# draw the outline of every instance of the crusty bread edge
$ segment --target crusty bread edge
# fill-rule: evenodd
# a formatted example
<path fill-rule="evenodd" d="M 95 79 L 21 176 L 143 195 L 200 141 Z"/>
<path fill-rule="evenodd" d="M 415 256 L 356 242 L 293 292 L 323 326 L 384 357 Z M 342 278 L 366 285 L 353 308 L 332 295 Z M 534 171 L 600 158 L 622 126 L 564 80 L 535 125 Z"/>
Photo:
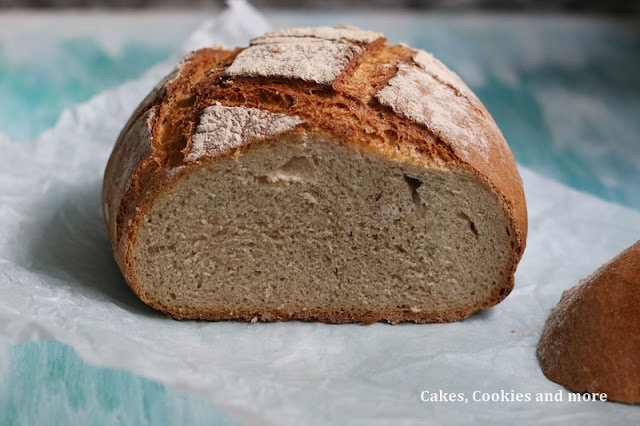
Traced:
<path fill-rule="evenodd" d="M 305 130 L 295 129 L 276 137 L 247 144 L 235 149 L 233 153 L 224 153 L 220 156 L 207 158 L 198 163 L 190 164 L 172 172 L 163 172 L 154 177 L 154 184 L 137 203 L 134 216 L 129 221 L 124 251 L 121 255 L 123 265 L 122 270 L 127 282 L 135 293 L 148 305 L 176 319 L 231 320 L 251 321 L 255 319 L 263 321 L 285 321 L 295 319 L 309 321 L 320 321 L 330 323 L 338 323 L 361 322 L 365 324 L 381 321 L 393 323 L 408 321 L 419 323 L 440 323 L 461 320 L 476 312 L 496 305 L 506 298 L 514 286 L 514 272 L 520 256 L 514 251 L 503 283 L 497 285 L 491 297 L 482 302 L 461 307 L 454 311 L 433 313 L 421 312 L 414 312 L 409 309 L 402 309 L 375 312 L 366 310 L 356 311 L 351 309 L 346 312 L 336 312 L 316 310 L 283 309 L 279 310 L 264 310 L 250 309 L 230 312 L 221 310 L 216 312 L 192 310 L 176 311 L 146 294 L 143 287 L 137 280 L 132 254 L 136 239 L 136 230 L 156 197 L 184 175 L 199 167 L 205 167 L 216 161 L 263 144 L 277 143 L 279 139 Z M 478 172 L 461 163 L 460 168 L 478 176 Z M 495 192 L 495 188 L 483 179 L 482 182 Z M 356 146 L 366 149 L 370 148 L 356 142 Z M 398 156 L 391 149 L 387 154 Z M 416 159 L 405 158 L 408 163 Z M 354 141 L 342 141 L 347 144 Z"/>
<path fill-rule="evenodd" d="M 638 390 L 640 375 L 640 365 L 633 371 L 618 368 L 614 380 L 612 372 L 613 359 L 621 357 L 621 350 L 631 337 L 638 340 L 638 336 L 629 336 L 628 329 L 638 329 L 637 325 L 640 320 L 640 310 L 635 315 L 610 317 L 610 305 L 600 303 L 591 305 L 588 315 L 593 318 L 617 318 L 616 328 L 611 330 L 611 320 L 605 323 L 597 322 L 596 335 L 607 336 L 617 333 L 620 339 L 626 339 L 622 344 L 609 346 L 606 351 L 613 355 L 604 354 L 592 347 L 587 347 L 588 343 L 582 340 L 578 343 L 584 347 L 575 347 L 576 339 L 570 339 L 575 331 L 567 327 L 566 317 L 571 317 L 577 309 L 584 314 L 585 308 L 581 307 L 576 308 L 576 303 L 585 303 L 582 298 L 592 285 L 603 288 L 611 286 L 615 280 L 628 280 L 636 285 L 640 284 L 638 273 L 640 269 L 640 240 L 605 263 L 578 284 L 565 291 L 546 322 L 537 347 L 537 354 L 541 370 L 548 379 L 562 385 L 575 392 L 606 393 L 608 401 L 612 401 L 630 404 L 640 404 L 640 394 Z M 590 377 L 589 384 L 584 386 L 579 384 L 584 381 L 586 376 Z M 616 389 L 607 388 L 613 381 L 616 385 Z M 601 383 L 602 378 L 607 378 L 606 384 Z M 593 362 L 593 358 L 598 358 L 600 362 Z M 635 297 L 639 294 L 640 290 L 636 290 Z M 569 338 L 568 342 L 562 341 Z"/>
<path fill-rule="evenodd" d="M 179 313 L 171 311 L 163 306 L 155 306 L 145 295 L 133 274 L 133 261 L 130 255 L 134 244 L 136 227 L 155 198 L 173 179 L 177 179 L 191 168 L 216 158 L 204 158 L 197 163 L 185 164 L 176 169 L 169 170 L 163 169 L 154 170 L 154 176 L 145 176 L 140 164 L 129 173 L 128 182 L 144 177 L 151 184 L 135 198 L 129 200 L 130 206 L 120 205 L 120 211 L 127 206 L 132 213 L 131 217 L 125 218 L 120 242 L 110 233 L 115 258 L 128 283 L 137 295 L 146 303 L 176 318 L 196 318 L 214 320 L 228 319 L 269 318 L 276 320 L 302 319 L 341 323 L 361 320 L 368 323 L 368 319 L 376 318 L 393 322 L 404 321 L 427 322 L 446 322 L 462 319 L 477 311 L 491 307 L 502 301 L 513 290 L 515 269 L 525 249 L 527 232 L 527 211 L 522 182 L 506 142 L 502 139 L 491 144 L 493 150 L 505 150 L 504 154 L 513 161 L 501 175 L 493 180 L 483 174 L 474 164 L 481 162 L 479 158 L 472 157 L 466 162 L 459 159 L 452 161 L 448 166 L 473 173 L 493 191 L 501 202 L 507 217 L 511 219 L 512 255 L 504 283 L 496 288 L 495 294 L 484 303 L 456 311 L 439 314 L 425 314 L 410 312 L 399 315 L 396 311 L 374 313 L 362 311 L 359 315 L 334 313 L 310 312 L 287 313 L 272 312 L 259 316 L 250 311 L 241 314 L 237 312 L 232 315 L 221 312 L 216 313 L 206 312 Z M 116 145 L 125 144 L 134 144 L 141 150 L 149 149 L 151 144 L 150 140 L 138 140 L 130 133 L 131 123 L 136 120 L 134 116 L 123 130 Z M 103 204 L 121 201 L 110 199 L 113 194 L 110 188 L 117 176 L 112 175 L 116 166 L 110 161 L 105 171 L 103 190 Z M 160 92 L 159 96 L 150 96 L 138 108 L 135 115 L 140 117 L 147 110 L 156 106 L 163 100 L 166 85 L 153 89 Z M 108 229 L 113 229 L 115 219 L 113 215 L 105 219 Z M 363 145 L 359 140 L 347 140 L 344 142 Z M 250 141 L 245 141 L 244 149 L 251 146 Z M 388 148 L 387 154 L 393 155 L 393 148 Z M 493 120 L 485 108 L 487 119 Z M 332 136 L 341 139 L 337 134 Z M 153 127 L 149 131 L 153 135 Z"/>

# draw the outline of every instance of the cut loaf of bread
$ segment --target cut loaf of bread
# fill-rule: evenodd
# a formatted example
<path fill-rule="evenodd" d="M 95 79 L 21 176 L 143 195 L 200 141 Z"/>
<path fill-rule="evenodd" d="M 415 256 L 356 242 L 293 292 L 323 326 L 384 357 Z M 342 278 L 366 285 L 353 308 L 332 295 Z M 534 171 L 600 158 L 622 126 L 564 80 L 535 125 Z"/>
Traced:
<path fill-rule="evenodd" d="M 577 285 L 565 292 L 547 322 L 538 347 L 538 353 L 544 374 L 551 380 L 565 386 L 574 392 L 605 393 L 608 400 L 630 403 L 640 403 L 640 240 Z"/>
<path fill-rule="evenodd" d="M 251 40 L 249 48 L 229 50 L 217 46 L 191 53 L 140 105 L 122 131 L 106 169 L 103 191 L 104 214 L 116 259 L 129 285 L 144 302 L 177 319 L 308 320 L 331 322 L 441 322 L 458 320 L 503 301 L 513 287 L 515 269 L 525 247 L 527 219 L 522 183 L 509 148 L 489 113 L 459 77 L 427 53 L 404 45 L 389 45 L 381 34 L 352 27 L 282 29 Z"/>

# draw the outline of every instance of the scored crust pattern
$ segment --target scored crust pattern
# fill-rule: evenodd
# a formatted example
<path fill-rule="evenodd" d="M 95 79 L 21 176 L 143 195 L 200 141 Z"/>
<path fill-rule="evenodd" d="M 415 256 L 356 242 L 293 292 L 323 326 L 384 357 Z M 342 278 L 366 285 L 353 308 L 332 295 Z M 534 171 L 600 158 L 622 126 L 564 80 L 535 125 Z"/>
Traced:
<path fill-rule="evenodd" d="M 513 285 L 513 272 L 524 250 L 527 231 L 527 216 L 522 184 L 514 160 L 502 135 L 488 112 L 462 80 L 429 54 L 403 45 L 389 46 L 382 34 L 350 27 L 321 27 L 278 30 L 252 40 L 248 49 L 225 50 L 219 46 L 200 50 L 189 55 L 175 72 L 138 108 L 137 115 L 153 108 L 155 118 L 145 134 L 133 131 L 130 124 L 125 127 L 116 146 L 128 144 L 146 155 L 130 172 L 122 194 L 115 194 L 112 186 L 122 168 L 113 157 L 106 171 L 103 195 L 104 206 L 118 204 L 117 214 L 105 215 L 111 234 L 116 259 L 127 277 L 128 255 L 136 222 L 141 220 L 146 201 L 152 199 L 164 183 L 174 178 L 190 165 L 239 149 L 253 141 L 295 131 L 323 132 L 354 143 L 373 146 L 388 156 L 417 159 L 423 163 L 467 170 L 486 182 L 495 192 L 513 222 L 508 230 L 513 236 L 513 258 L 509 279 L 498 299 L 504 298 Z"/>
<path fill-rule="evenodd" d="M 410 62 L 399 64 L 397 74 L 375 96 L 381 104 L 389 107 L 413 121 L 424 125 L 440 138 L 447 141 L 455 153 L 464 161 L 470 161 L 473 157 L 482 160 L 481 168 L 495 171 L 496 166 L 501 167 L 508 160 L 505 155 L 505 151 L 491 152 L 492 141 L 501 138 L 498 127 L 487 122 L 477 99 L 457 75 L 447 71 L 441 63 L 425 52 L 415 53 Z"/>
<path fill-rule="evenodd" d="M 369 43 L 383 36 L 378 33 L 361 31 L 350 28 L 339 28 L 321 27 L 316 31 L 304 28 L 276 31 L 254 39 L 249 47 L 241 52 L 224 72 L 223 77 L 245 76 L 278 77 L 297 79 L 327 85 L 333 82 L 355 56 L 362 53 L 364 49 L 359 43 Z"/>
<path fill-rule="evenodd" d="M 200 117 L 200 122 L 193 137 L 191 150 L 184 160 L 190 162 L 207 155 L 211 156 L 240 146 L 246 141 L 271 137 L 285 132 L 304 122 L 300 118 L 277 113 L 273 113 L 256 108 L 236 107 L 228 107 L 216 102 L 214 105 L 205 109 Z"/>

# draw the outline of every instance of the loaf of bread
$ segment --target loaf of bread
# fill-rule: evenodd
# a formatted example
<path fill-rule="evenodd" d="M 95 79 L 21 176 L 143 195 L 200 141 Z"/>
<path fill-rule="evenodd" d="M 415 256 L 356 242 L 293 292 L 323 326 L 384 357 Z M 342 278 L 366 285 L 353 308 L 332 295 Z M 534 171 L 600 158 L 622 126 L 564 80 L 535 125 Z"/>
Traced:
<path fill-rule="evenodd" d="M 513 288 L 515 270 L 526 244 L 527 216 L 522 183 L 509 147 L 489 113 L 459 77 L 428 53 L 402 45 L 388 45 L 382 34 L 353 27 L 282 29 L 251 40 L 250 47 L 227 50 L 218 46 L 193 52 L 139 105 L 117 141 L 105 173 L 103 192 L 104 213 L 115 257 L 130 287 L 145 303 L 177 319 L 308 320 L 337 323 L 389 321 L 443 322 L 461 319 L 501 302 Z"/>
<path fill-rule="evenodd" d="M 538 354 L 544 374 L 551 380 L 565 386 L 573 391 L 607 395 L 607 400 L 631 403 L 640 403 L 640 240 L 576 286 L 564 292 L 560 301 L 548 319 L 538 347 Z"/>

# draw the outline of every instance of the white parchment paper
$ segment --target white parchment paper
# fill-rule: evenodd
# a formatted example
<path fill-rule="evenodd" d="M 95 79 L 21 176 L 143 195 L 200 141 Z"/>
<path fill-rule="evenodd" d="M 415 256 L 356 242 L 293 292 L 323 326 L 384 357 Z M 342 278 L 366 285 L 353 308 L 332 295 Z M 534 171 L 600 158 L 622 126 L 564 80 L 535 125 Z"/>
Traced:
<path fill-rule="evenodd" d="M 567 402 L 569 394 L 541 374 L 535 351 L 543 325 L 563 292 L 640 237 L 640 212 L 607 203 L 572 190 L 521 168 L 529 207 L 530 228 L 528 246 L 517 273 L 515 290 L 502 304 L 457 323 L 424 325 L 332 325 L 297 322 L 280 323 L 180 322 L 164 318 L 138 300 L 125 283 L 113 259 L 101 213 L 100 198 L 102 174 L 118 132 L 139 101 L 174 63 L 166 63 L 148 72 L 143 78 L 97 96 L 89 102 L 65 112 L 56 127 L 30 143 L 19 144 L 0 138 L 0 332 L 14 342 L 52 337 L 72 346 L 91 364 L 123 368 L 167 384 L 196 392 L 226 409 L 235 419 L 248 424 L 402 424 L 431 423 L 528 424 L 532 421 L 549 424 L 623 424 L 638 418 L 640 408 L 617 403 Z M 263 32 L 267 24 L 243 2 L 237 2 L 225 15 L 194 34 L 188 44 L 189 49 L 219 40 L 229 45 L 244 45 L 252 35 Z M 537 392 L 551 392 L 564 400 L 552 402 L 474 402 L 475 393 L 528 393 L 534 400 Z M 422 392 L 463 393 L 468 402 L 422 402 Z"/>

